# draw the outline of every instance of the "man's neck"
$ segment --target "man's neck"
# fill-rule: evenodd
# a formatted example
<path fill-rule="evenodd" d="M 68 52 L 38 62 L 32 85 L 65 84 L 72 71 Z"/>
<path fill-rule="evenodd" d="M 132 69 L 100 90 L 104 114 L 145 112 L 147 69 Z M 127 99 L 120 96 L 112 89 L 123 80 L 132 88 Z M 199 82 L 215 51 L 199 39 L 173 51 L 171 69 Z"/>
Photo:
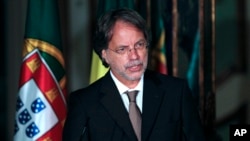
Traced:
<path fill-rule="evenodd" d="M 112 73 L 112 71 L 110 71 L 111 77 L 116 81 L 120 81 L 118 82 L 124 85 L 130 89 L 134 89 L 139 83 L 140 82 L 142 77 L 140 79 L 134 80 L 121 80 Z"/>

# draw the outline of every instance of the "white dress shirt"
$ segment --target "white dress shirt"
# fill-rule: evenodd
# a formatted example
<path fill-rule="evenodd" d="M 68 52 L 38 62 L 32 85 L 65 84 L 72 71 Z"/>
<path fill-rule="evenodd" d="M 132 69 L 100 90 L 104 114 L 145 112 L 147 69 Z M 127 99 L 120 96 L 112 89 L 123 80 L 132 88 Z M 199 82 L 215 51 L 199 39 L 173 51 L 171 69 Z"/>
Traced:
<path fill-rule="evenodd" d="M 143 79 L 144 75 L 143 74 L 138 84 L 134 89 L 130 89 L 119 81 L 113 74 L 110 70 L 110 72 L 111 76 L 114 81 L 115 84 L 118 89 L 119 92 L 125 106 L 128 112 L 129 106 L 129 100 L 127 94 L 125 94 L 126 91 L 130 91 L 137 90 L 139 91 L 136 98 L 136 103 L 139 108 L 142 114 L 142 110 L 143 96 Z"/>

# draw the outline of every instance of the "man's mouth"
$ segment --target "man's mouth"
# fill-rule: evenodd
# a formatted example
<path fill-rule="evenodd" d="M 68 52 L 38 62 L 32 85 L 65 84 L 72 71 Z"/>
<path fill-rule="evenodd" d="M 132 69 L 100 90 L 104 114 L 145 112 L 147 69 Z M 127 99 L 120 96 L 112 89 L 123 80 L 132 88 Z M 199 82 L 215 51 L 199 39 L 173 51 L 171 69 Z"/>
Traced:
<path fill-rule="evenodd" d="M 127 68 L 129 71 L 134 72 L 140 71 L 142 68 L 142 64 L 137 64 L 139 65 L 135 65 Z"/>

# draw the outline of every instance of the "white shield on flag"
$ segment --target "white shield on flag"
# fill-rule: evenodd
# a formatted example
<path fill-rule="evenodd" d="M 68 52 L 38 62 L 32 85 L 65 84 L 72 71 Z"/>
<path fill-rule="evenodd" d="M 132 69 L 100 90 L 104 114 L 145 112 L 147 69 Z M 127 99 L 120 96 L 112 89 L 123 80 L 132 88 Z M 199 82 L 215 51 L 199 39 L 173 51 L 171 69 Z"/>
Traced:
<path fill-rule="evenodd" d="M 47 132 L 59 121 L 55 113 L 50 104 L 33 79 L 31 79 L 27 82 L 20 88 L 18 96 L 16 112 L 15 127 L 15 133 L 14 140 L 26 141 L 30 141 L 38 139 L 40 137 Z"/>

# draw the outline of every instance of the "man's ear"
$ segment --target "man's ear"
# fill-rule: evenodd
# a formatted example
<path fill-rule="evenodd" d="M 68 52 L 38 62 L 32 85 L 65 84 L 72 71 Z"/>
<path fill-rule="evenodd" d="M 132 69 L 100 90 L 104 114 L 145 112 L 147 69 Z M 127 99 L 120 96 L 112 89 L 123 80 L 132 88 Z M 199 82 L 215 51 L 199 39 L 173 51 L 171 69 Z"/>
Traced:
<path fill-rule="evenodd" d="M 107 58 L 107 54 L 106 50 L 103 49 L 101 53 L 102 57 L 102 60 L 107 63 L 108 63 L 107 59 L 105 58 Z"/>

